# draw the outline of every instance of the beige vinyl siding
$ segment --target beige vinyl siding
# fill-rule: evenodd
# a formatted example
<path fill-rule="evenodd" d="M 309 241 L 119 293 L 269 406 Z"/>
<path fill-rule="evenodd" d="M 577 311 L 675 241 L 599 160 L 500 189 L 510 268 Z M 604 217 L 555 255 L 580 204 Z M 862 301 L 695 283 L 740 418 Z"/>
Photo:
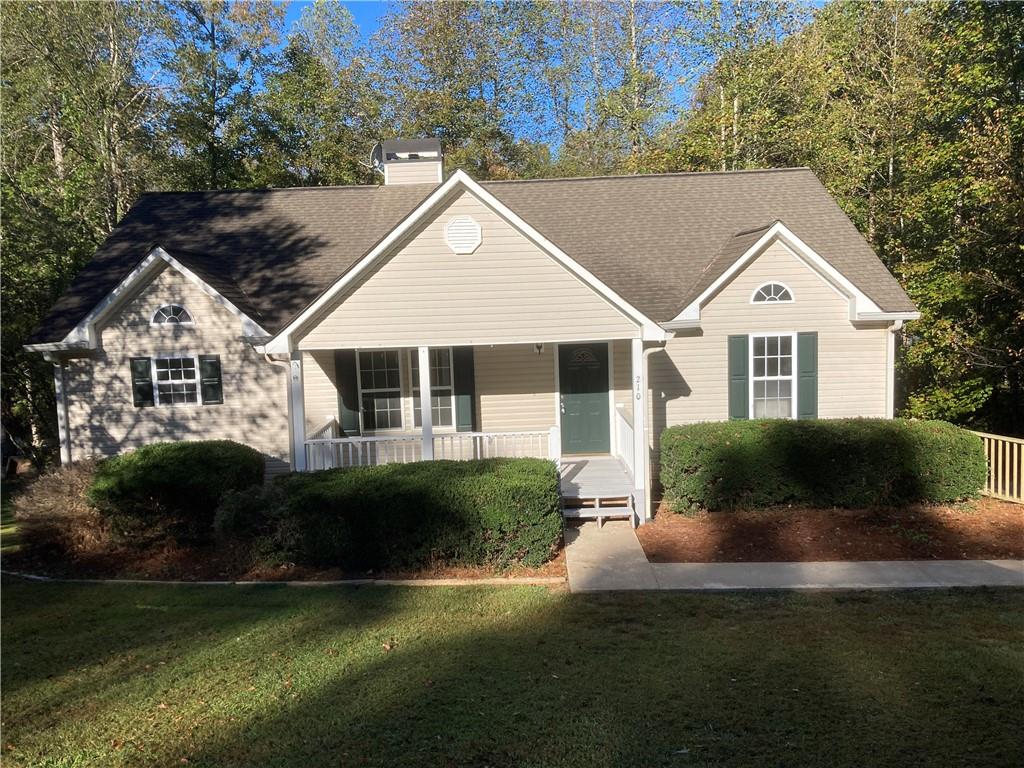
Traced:
<path fill-rule="evenodd" d="M 323 426 L 332 417 L 337 419 L 339 406 L 336 383 L 333 351 L 303 352 L 303 375 L 305 419 L 307 435 Z"/>
<path fill-rule="evenodd" d="M 110 455 L 157 441 L 232 439 L 252 446 L 268 456 L 268 471 L 286 470 L 289 452 L 285 369 L 268 363 L 241 340 L 240 320 L 173 269 L 166 268 L 109 320 L 101 332 L 101 348 L 94 358 L 70 360 L 68 366 L 69 425 L 73 460 L 95 455 Z M 136 408 L 133 404 L 129 359 L 133 357 L 160 357 L 217 354 L 221 357 L 224 403 L 216 405 L 197 404 Z M 153 313 L 165 304 L 181 304 L 195 318 L 195 327 L 149 326 Z"/>
<path fill-rule="evenodd" d="M 538 356 L 534 344 L 478 347 L 474 351 L 476 403 L 481 431 L 523 431 L 546 430 L 554 425 L 556 404 L 555 385 L 555 347 L 551 344 L 546 345 Z"/>
<path fill-rule="evenodd" d="M 728 419 L 727 376 L 727 338 L 731 333 L 816 331 L 818 335 L 818 418 L 857 417 L 882 417 L 886 416 L 887 330 L 883 328 L 855 328 L 849 319 L 848 302 L 779 242 L 774 244 L 740 273 L 701 310 L 701 333 L 669 339 L 664 350 L 650 356 L 651 415 L 652 435 L 658 435 L 669 424 Z M 789 286 L 796 300 L 791 304 L 750 304 L 751 295 L 757 287 L 773 280 Z"/>
<path fill-rule="evenodd" d="M 339 305 L 320 317 L 299 342 L 300 349 L 324 349 L 340 347 L 393 347 L 413 344 L 446 345 L 471 345 L 636 337 L 638 330 L 636 324 L 473 196 L 464 192 L 428 221 L 394 254 L 344 297 Z M 472 216 L 482 227 L 482 243 L 473 254 L 455 255 L 444 242 L 444 226 L 452 217 L 462 215 Z"/>
<path fill-rule="evenodd" d="M 386 176 L 385 183 L 389 186 L 401 184 L 428 184 L 437 185 L 441 182 L 439 168 L 441 162 L 410 162 L 406 163 L 389 163 L 386 167 Z"/>

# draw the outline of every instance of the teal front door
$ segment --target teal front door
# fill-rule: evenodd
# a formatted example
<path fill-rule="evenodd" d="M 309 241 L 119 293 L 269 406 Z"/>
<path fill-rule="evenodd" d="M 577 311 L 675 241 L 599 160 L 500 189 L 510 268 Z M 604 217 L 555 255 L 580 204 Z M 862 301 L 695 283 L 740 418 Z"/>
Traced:
<path fill-rule="evenodd" d="M 574 343 L 559 345 L 559 386 L 562 450 L 564 454 L 597 453 L 610 453 L 609 372 L 608 347 L 606 343 Z"/>

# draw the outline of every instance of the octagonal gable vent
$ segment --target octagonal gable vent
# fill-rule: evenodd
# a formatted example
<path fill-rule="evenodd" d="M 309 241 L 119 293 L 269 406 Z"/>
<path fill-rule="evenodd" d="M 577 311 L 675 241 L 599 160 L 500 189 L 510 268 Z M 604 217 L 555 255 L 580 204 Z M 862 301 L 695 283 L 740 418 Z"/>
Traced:
<path fill-rule="evenodd" d="M 445 227 L 445 236 L 446 242 L 453 252 L 457 254 L 469 254 L 474 252 L 482 242 L 482 233 L 481 226 L 470 216 L 458 216 L 449 220 Z"/>

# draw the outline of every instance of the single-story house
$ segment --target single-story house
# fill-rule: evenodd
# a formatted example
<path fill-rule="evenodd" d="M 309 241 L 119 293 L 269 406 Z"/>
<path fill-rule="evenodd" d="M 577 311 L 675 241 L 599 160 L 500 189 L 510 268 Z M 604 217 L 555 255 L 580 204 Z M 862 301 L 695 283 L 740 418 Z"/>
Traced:
<path fill-rule="evenodd" d="M 748 171 L 477 182 L 460 169 L 446 176 L 438 141 L 383 141 L 373 153 L 384 182 L 380 185 L 147 194 L 130 210 L 42 323 L 28 346 L 53 362 L 62 461 L 125 451 L 154 441 L 227 438 L 254 446 L 268 457 L 268 471 L 300 471 L 378 462 L 498 456 L 541 456 L 559 460 L 566 506 L 580 515 L 628 511 L 638 523 L 649 518 L 660 431 L 669 425 L 715 419 L 885 417 L 893 415 L 894 333 L 918 314 L 912 302 L 813 173 L 805 168 Z"/>

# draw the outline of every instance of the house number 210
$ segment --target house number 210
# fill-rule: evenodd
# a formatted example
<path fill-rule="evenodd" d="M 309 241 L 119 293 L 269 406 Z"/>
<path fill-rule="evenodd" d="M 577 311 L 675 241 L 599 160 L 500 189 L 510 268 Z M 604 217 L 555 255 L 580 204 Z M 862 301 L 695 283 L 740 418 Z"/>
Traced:
<path fill-rule="evenodd" d="M 642 398 L 642 393 L 641 378 L 639 375 L 634 378 L 634 385 L 635 399 L 639 402 Z"/>

